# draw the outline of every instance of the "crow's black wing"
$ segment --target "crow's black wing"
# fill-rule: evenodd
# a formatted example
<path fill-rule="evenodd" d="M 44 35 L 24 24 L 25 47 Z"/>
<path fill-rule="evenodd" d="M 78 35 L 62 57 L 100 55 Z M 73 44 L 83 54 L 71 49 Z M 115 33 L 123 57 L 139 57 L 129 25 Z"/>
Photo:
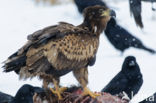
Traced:
<path fill-rule="evenodd" d="M 120 72 L 104 87 L 106 88 L 102 89 L 102 92 L 106 92 L 111 94 L 114 95 L 118 94 L 124 91 L 127 86 L 128 82 L 128 81 L 124 74 Z"/>
<path fill-rule="evenodd" d="M 8 103 L 13 100 L 13 97 L 7 94 L 0 92 L 0 103 Z"/>

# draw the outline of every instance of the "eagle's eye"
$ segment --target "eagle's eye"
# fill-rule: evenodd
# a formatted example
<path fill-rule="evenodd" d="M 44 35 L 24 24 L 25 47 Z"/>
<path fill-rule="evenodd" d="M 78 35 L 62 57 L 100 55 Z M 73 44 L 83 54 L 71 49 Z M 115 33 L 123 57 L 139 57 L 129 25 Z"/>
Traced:
<path fill-rule="evenodd" d="M 103 9 L 99 9 L 99 11 L 97 12 L 102 13 L 103 11 Z"/>

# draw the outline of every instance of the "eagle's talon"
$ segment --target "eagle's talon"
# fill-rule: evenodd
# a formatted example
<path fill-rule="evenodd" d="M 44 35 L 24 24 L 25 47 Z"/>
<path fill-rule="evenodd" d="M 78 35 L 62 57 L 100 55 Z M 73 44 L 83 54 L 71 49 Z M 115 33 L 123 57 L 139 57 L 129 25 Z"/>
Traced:
<path fill-rule="evenodd" d="M 61 97 L 61 93 L 62 93 L 68 88 L 64 87 L 61 87 L 63 88 L 58 88 L 55 90 L 52 88 L 50 88 L 50 89 L 52 93 L 57 95 L 58 96 L 58 100 L 63 100 L 62 95 Z"/>
<path fill-rule="evenodd" d="M 93 98 L 97 98 L 95 97 L 100 96 L 100 94 L 94 93 L 91 91 L 86 87 L 85 87 L 83 92 L 82 95 L 83 96 L 88 95 L 92 97 Z"/>

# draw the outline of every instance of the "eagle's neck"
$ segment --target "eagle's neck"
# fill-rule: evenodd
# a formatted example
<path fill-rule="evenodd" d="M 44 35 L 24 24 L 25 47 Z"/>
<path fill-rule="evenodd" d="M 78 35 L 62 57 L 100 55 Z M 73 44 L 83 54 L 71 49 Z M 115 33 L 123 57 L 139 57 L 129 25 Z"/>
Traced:
<path fill-rule="evenodd" d="M 100 35 L 106 27 L 107 26 L 102 23 L 98 21 L 97 22 L 85 21 L 80 25 L 79 26 L 79 27 L 86 28 L 88 28 L 91 33 L 92 34 L 97 36 L 101 36 Z M 99 24 L 98 25 L 98 23 L 99 23 Z"/>

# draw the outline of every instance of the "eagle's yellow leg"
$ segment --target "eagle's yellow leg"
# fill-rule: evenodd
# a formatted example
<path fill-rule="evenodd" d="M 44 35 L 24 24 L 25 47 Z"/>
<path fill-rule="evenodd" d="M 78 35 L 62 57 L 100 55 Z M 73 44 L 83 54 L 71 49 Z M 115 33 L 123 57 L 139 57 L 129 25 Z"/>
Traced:
<path fill-rule="evenodd" d="M 94 93 L 93 92 L 88 89 L 90 88 L 87 88 L 88 80 L 88 70 L 86 66 L 85 68 L 77 69 L 73 71 L 73 73 L 76 78 L 83 88 L 83 92 L 82 95 L 85 96 L 83 95 L 88 95 L 92 97 L 93 98 L 97 98 L 95 97 L 100 96 L 100 94 Z"/>
<path fill-rule="evenodd" d="M 82 96 L 88 95 L 92 97 L 93 98 L 97 98 L 95 97 L 100 96 L 100 94 L 94 93 L 93 92 L 88 89 L 90 88 L 85 87 L 83 88 L 84 90 L 82 94 Z"/>
<path fill-rule="evenodd" d="M 66 87 L 62 87 L 60 88 L 56 80 L 54 79 L 53 78 L 53 82 L 55 89 L 55 90 L 52 88 L 50 88 L 51 92 L 57 95 L 59 100 L 62 100 L 63 99 L 61 95 L 61 93 L 63 93 L 67 88 Z"/>

